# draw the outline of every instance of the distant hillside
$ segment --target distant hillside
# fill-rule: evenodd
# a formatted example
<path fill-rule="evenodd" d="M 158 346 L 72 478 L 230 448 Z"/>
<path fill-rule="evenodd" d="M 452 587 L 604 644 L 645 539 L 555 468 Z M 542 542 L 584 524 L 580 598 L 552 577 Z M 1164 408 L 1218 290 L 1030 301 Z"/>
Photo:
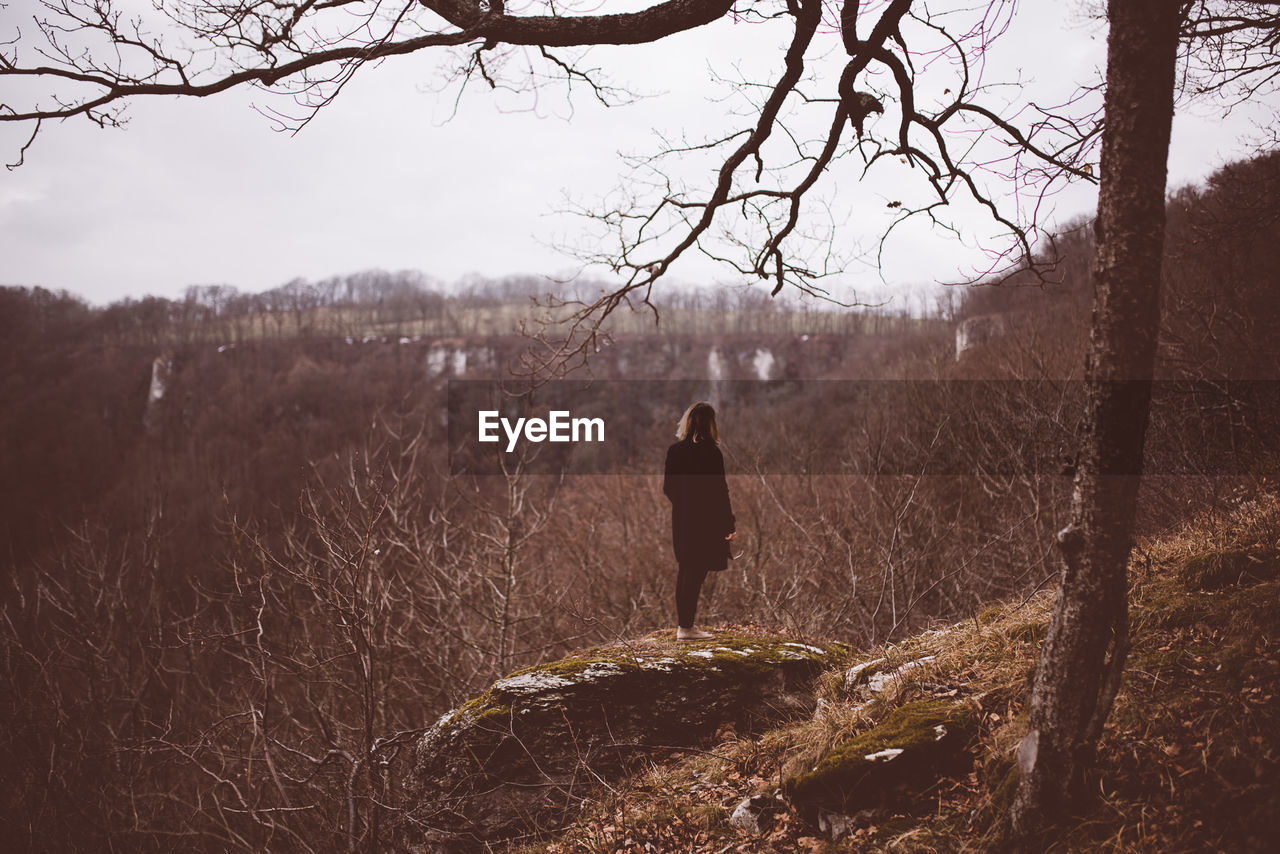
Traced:
<path fill-rule="evenodd" d="M 188 343 L 241 344 L 254 341 L 299 338 L 335 338 L 362 341 L 431 337 L 543 336 L 553 339 L 567 333 L 573 311 L 599 296 L 606 286 L 583 283 L 564 284 L 533 276 L 473 281 L 461 286 L 446 287 L 414 272 L 369 271 L 313 282 L 299 279 L 263 293 L 247 294 L 227 286 L 193 286 L 177 301 L 154 297 L 123 300 L 101 309 L 80 308 L 89 321 L 85 330 L 93 339 L 120 345 L 177 346 Z M 599 327 L 605 335 L 798 335 L 802 334 L 891 335 L 931 330 L 947 323 L 942 318 L 909 313 L 902 308 L 768 297 L 759 289 L 739 288 L 705 289 L 672 287 L 650 305 L 618 310 Z M 37 299 L 74 301 L 73 297 L 47 293 Z"/>
<path fill-rule="evenodd" d="M 1185 187 L 1173 193 L 1167 205 L 1161 327 L 1157 373 L 1158 378 L 1208 379 L 1275 379 L 1280 368 L 1280 292 L 1276 285 L 1276 270 L 1280 268 L 1280 152 L 1272 152 L 1220 168 L 1202 187 Z M 959 321 L 993 315 L 1002 316 L 1006 332 L 963 368 L 968 375 L 989 377 L 995 374 L 1066 376 L 1081 369 L 1092 295 L 1091 274 L 1094 246 L 1092 223 L 1085 221 L 1059 235 L 1043 258 L 1056 261 L 1042 277 L 1023 273 L 1001 282 L 965 289 L 958 298 L 954 316 Z"/>

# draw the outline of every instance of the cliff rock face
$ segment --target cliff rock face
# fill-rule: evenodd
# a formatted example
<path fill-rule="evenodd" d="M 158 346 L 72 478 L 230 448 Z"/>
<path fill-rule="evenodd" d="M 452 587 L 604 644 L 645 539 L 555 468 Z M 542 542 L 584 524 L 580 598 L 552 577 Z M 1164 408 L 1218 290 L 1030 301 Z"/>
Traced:
<path fill-rule="evenodd" d="M 957 326 L 955 334 L 955 357 L 957 361 L 968 351 L 983 345 L 1004 334 L 1006 330 L 1006 323 L 1004 317 L 997 315 L 983 315 L 966 319 Z"/>
<path fill-rule="evenodd" d="M 444 716 L 417 744 L 409 785 L 417 804 L 402 827 L 407 847 L 420 852 L 460 852 L 482 849 L 486 843 L 561 824 L 593 785 L 625 771 L 637 756 L 700 744 L 727 723 L 742 731 L 813 710 L 812 682 L 820 672 L 839 664 L 848 651 L 839 645 L 813 645 L 783 638 L 725 632 L 710 641 L 676 642 L 667 634 L 577 653 L 560 661 L 520 671 L 494 684 L 489 691 Z"/>
<path fill-rule="evenodd" d="M 152 368 L 152 373 L 144 415 L 144 427 L 149 435 L 157 435 L 160 431 L 163 403 L 166 394 L 169 388 L 173 367 L 172 354 L 162 354 L 153 361 Z"/>

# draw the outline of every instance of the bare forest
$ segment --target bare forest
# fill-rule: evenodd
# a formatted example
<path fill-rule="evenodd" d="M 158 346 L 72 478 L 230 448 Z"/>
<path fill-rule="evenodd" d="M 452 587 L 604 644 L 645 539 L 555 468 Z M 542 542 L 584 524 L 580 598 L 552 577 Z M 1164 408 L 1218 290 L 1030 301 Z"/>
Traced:
<path fill-rule="evenodd" d="M 444 415 L 449 381 L 519 375 L 529 352 L 562 334 L 545 280 L 474 281 L 446 287 L 420 274 L 365 272 L 248 295 L 223 287 L 193 287 L 182 301 L 150 298 L 94 308 L 69 295 L 16 287 L 0 290 L 0 559 L 5 565 L 0 631 L 6 689 L 0 703 L 0 757 L 9 780 L 0 798 L 0 827 L 16 849 L 60 851 L 379 851 L 403 805 L 409 741 L 499 676 L 580 647 L 673 625 L 675 569 L 659 466 L 679 412 L 659 413 L 626 441 L 631 464 L 620 473 L 544 475 L 515 458 L 500 475 L 466 475 L 451 468 Z M 710 623 L 755 625 L 862 646 L 902 638 L 934 623 L 968 620 L 993 601 L 1031 595 L 1059 571 L 1051 545 L 1068 516 L 1091 297 L 1092 224 L 1084 222 L 1056 238 L 1060 258 L 1047 273 L 955 290 L 946 302 L 912 314 L 773 301 L 760 290 L 689 291 L 649 312 L 614 312 L 573 376 L 638 380 L 802 382 L 765 417 L 722 400 L 721 423 L 742 553 L 705 599 Z M 1157 380 L 1184 383 L 1190 397 L 1155 412 L 1137 527 L 1155 532 L 1263 477 L 1274 452 L 1274 410 L 1259 410 L 1240 389 L 1271 386 L 1280 354 L 1280 157 L 1269 155 L 1230 166 L 1169 198 Z M 981 381 L 998 390 L 965 404 L 988 429 L 980 442 L 923 429 L 907 395 L 880 409 L 833 406 L 825 382 Z M 935 444 L 954 457 L 942 471 L 888 464 L 881 449 L 893 438 L 929 460 Z M 844 436 L 840 450 L 857 474 L 833 474 L 821 436 Z M 793 457 L 790 469 L 763 468 L 752 461 L 781 441 Z M 1019 466 L 1033 445 L 1052 466 Z M 1210 425 L 1188 415 L 1213 410 L 1226 414 Z"/>

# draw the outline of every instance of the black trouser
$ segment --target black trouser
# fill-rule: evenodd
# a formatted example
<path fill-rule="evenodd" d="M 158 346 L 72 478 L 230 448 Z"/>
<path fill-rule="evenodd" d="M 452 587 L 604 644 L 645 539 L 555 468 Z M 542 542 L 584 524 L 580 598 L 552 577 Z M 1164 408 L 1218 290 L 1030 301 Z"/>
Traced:
<path fill-rule="evenodd" d="M 697 569 L 681 564 L 679 570 L 676 585 L 676 598 L 679 626 L 688 629 L 693 627 L 696 614 L 697 603 L 701 588 L 708 572 L 706 569 Z"/>

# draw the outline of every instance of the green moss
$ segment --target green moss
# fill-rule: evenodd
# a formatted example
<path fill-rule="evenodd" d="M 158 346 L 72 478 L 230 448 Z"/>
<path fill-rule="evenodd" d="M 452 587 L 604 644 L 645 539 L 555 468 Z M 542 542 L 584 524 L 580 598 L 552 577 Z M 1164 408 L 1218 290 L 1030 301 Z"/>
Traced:
<path fill-rule="evenodd" d="M 695 643 L 682 643 L 674 649 L 667 649 L 655 655 L 642 656 L 647 662 L 659 657 L 674 658 L 681 666 L 694 668 L 709 667 L 722 671 L 761 675 L 773 672 L 778 666 L 797 661 L 808 661 L 826 666 L 836 666 L 848 656 L 848 648 L 837 644 L 830 644 L 818 647 L 787 640 L 767 640 L 730 634 L 718 634 L 714 639 Z M 614 663 L 634 663 L 634 656 L 623 660 L 613 659 Z"/>
<path fill-rule="evenodd" d="M 514 713 L 513 707 L 505 704 L 495 704 L 493 705 L 486 705 L 476 710 L 470 720 L 473 726 L 481 727 L 495 723 L 507 723 Z"/>
<path fill-rule="evenodd" d="M 511 679 L 531 675 L 542 675 L 572 680 L 580 677 L 593 667 L 610 666 L 626 669 L 639 669 L 635 656 L 621 651 L 611 654 L 598 653 L 593 655 L 577 655 L 515 671 L 506 678 Z"/>
<path fill-rule="evenodd" d="M 489 710 L 493 699 L 489 691 L 468 701 L 454 710 L 446 723 L 453 724 L 465 721 L 471 721 L 484 714 Z"/>
<path fill-rule="evenodd" d="M 1002 813 L 1012 805 L 1017 788 L 1020 775 L 1016 764 L 1010 761 L 1008 767 L 1005 771 L 1003 776 L 992 791 L 990 807 L 996 813 Z"/>
<path fill-rule="evenodd" d="M 1275 554 L 1256 554 L 1243 550 L 1223 550 L 1196 555 L 1188 559 L 1178 573 L 1180 580 L 1191 589 L 1207 591 L 1219 590 L 1230 585 L 1253 583 L 1274 578 L 1280 565 Z"/>
<path fill-rule="evenodd" d="M 561 680 L 580 698 L 590 698 L 595 691 L 608 692 L 614 700 L 617 689 L 625 684 L 627 697 L 646 698 L 657 685 L 670 679 L 671 670 L 694 675 L 704 670 L 724 682 L 745 684 L 777 672 L 779 665 L 806 661 L 820 668 L 835 667 L 847 659 L 851 651 L 843 644 L 825 643 L 819 646 L 777 637 L 762 637 L 722 631 L 711 640 L 696 642 L 679 642 L 666 638 L 648 638 L 632 644 L 593 648 L 573 653 L 562 659 L 516 670 L 484 693 L 462 704 L 447 720 L 447 724 L 490 729 L 485 723 L 507 721 L 544 693 L 536 689 L 524 690 L 505 683 L 527 677 Z M 595 669 L 602 675 L 624 673 L 626 680 L 585 678 Z"/>
<path fill-rule="evenodd" d="M 571 654 L 560 660 L 517 670 L 507 678 L 535 675 L 544 675 L 572 680 L 579 678 L 593 667 L 612 666 L 628 670 L 659 669 L 645 666 L 664 658 L 672 659 L 684 667 L 710 667 L 765 674 L 790 661 L 808 660 L 828 666 L 837 666 L 850 655 L 850 649 L 845 644 L 827 643 L 820 647 L 783 638 L 765 638 L 730 632 L 718 632 L 711 640 L 692 642 L 665 642 L 589 649 Z"/>
<path fill-rule="evenodd" d="M 829 643 L 818 646 L 785 639 L 766 639 L 731 633 L 717 633 L 714 639 L 688 644 L 683 643 L 675 656 L 684 664 L 696 666 L 702 664 L 763 675 L 773 671 L 778 666 L 801 659 L 832 667 L 838 666 L 850 656 L 850 648 L 842 644 Z"/>
<path fill-rule="evenodd" d="M 881 801 L 899 787 L 910 787 L 920 793 L 965 764 L 965 753 L 976 732 L 976 717 L 969 704 L 935 700 L 917 700 L 891 711 L 882 723 L 841 743 L 827 753 L 812 771 L 794 776 L 784 782 L 788 795 L 797 803 L 855 810 Z M 885 751 L 900 751 L 895 755 L 885 756 Z"/>

